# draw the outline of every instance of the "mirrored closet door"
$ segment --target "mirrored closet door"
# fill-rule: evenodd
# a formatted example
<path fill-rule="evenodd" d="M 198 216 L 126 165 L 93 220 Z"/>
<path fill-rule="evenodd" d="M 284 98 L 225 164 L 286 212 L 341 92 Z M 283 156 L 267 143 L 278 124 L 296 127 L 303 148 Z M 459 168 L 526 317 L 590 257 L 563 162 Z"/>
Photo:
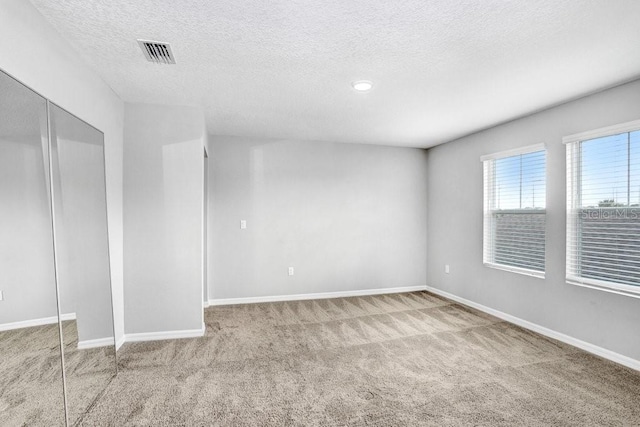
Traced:
<path fill-rule="evenodd" d="M 48 101 L 4 73 L 0 72 L 0 290 L 2 298 L 0 302 L 0 425 L 35 425 L 52 426 L 77 424 L 116 374 L 116 367 L 109 262 L 106 204 L 103 134 L 68 112 Z"/>
<path fill-rule="evenodd" d="M 63 425 L 65 420 L 60 343 L 55 276 L 51 212 L 50 208 L 47 103 L 45 99 L 5 74 L 0 72 L 0 290 L 2 297 L 0 304 L 0 425 Z"/>

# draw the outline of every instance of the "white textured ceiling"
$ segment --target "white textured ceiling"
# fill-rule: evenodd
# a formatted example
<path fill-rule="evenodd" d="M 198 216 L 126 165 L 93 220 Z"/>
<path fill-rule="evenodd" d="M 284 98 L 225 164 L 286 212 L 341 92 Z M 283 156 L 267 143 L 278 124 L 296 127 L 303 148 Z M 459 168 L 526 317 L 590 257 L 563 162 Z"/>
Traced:
<path fill-rule="evenodd" d="M 31 0 L 40 11 L 125 101 L 202 106 L 210 134 L 368 143 L 405 146 L 428 147 L 597 90 L 640 77 L 640 0 L 629 0 L 198 0 Z M 178 65 L 156 65 L 146 61 L 137 43 L 137 38 L 170 42 Z M 355 93 L 349 83 L 359 79 L 373 80 L 374 88 L 367 94 Z"/>

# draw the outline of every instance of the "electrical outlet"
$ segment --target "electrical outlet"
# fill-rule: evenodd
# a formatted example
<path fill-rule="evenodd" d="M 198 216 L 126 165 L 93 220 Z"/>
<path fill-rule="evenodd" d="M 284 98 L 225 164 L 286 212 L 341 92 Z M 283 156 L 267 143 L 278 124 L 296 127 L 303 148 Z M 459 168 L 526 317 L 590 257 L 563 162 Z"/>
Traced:
<path fill-rule="evenodd" d="M 448 274 L 450 273 L 450 268 L 448 264 L 446 265 L 445 266 L 445 273 Z"/>
<path fill-rule="evenodd" d="M 289 267 L 288 270 L 288 274 L 289 276 L 293 276 L 294 274 L 294 267 Z"/>
<path fill-rule="evenodd" d="M 3 291 L 0 290 L 0 301 L 3 301 L 4 299 L 3 295 Z"/>
<path fill-rule="evenodd" d="M 240 220 L 240 228 L 242 229 L 246 229 L 247 227 L 247 221 L 245 220 Z"/>

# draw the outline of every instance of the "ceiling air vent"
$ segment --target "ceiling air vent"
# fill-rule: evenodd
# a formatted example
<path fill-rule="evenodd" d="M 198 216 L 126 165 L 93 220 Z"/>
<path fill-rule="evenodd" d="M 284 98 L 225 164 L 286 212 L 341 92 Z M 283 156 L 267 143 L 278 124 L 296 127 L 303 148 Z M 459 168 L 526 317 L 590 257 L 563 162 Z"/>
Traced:
<path fill-rule="evenodd" d="M 137 40 L 147 60 L 151 62 L 162 64 L 176 64 L 170 45 L 167 43 L 154 41 L 142 40 Z"/>

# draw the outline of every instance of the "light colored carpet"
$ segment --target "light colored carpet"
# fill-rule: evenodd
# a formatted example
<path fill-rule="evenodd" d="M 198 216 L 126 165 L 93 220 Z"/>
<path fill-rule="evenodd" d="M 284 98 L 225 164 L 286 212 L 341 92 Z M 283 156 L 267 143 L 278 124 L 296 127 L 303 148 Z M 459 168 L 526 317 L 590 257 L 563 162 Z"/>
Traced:
<path fill-rule="evenodd" d="M 118 355 L 121 370 L 82 422 L 88 426 L 423 426 L 517 426 L 640 426 L 640 374 L 570 347 L 426 292 L 416 292 L 381 296 L 214 307 L 206 309 L 207 332 L 204 338 L 126 344 Z"/>
<path fill-rule="evenodd" d="M 64 424 L 64 403 L 61 367 L 60 345 L 58 324 L 48 325 L 0 332 L 0 426 L 60 426 Z"/>
<path fill-rule="evenodd" d="M 64 409 L 59 332 L 57 324 L 53 324 L 0 332 L 0 426 L 44 426 L 48 427 L 64 425 Z M 65 363 L 67 379 L 67 393 L 70 425 L 76 423 L 103 391 L 115 374 L 115 350 L 111 347 L 78 350 L 77 321 L 63 321 L 62 326 L 65 349 Z"/>
<path fill-rule="evenodd" d="M 86 349 L 77 349 L 78 339 L 76 321 L 64 321 L 63 326 L 63 338 L 65 349 L 65 368 L 67 391 L 69 425 L 76 425 L 82 417 L 101 394 L 112 379 L 116 374 L 115 347 L 111 346 Z"/>

